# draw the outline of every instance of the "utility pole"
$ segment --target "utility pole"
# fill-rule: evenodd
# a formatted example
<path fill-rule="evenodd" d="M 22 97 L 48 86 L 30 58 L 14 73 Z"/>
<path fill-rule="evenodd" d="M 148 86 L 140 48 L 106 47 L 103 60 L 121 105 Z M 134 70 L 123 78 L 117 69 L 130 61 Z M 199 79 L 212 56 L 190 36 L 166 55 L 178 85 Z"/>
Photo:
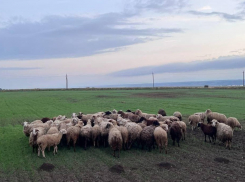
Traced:
<path fill-rule="evenodd" d="M 66 73 L 66 89 L 68 89 L 68 77 Z"/>
<path fill-rule="evenodd" d="M 244 86 L 244 70 L 243 72 L 243 88 Z"/>
<path fill-rule="evenodd" d="M 152 71 L 153 83 L 153 89 L 154 87 L 154 73 Z"/>

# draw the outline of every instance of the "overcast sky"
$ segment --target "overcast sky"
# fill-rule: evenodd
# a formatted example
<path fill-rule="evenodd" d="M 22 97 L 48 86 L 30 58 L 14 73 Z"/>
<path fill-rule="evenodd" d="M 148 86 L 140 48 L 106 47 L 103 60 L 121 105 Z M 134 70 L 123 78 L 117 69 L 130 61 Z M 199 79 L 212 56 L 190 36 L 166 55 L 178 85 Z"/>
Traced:
<path fill-rule="evenodd" d="M 75 0 L 44 0 L 40 1 L 24 0 L 3 0 L 0 7 L 0 88 L 8 89 L 29 88 L 58 88 L 65 87 L 65 75 L 68 75 L 69 87 L 97 87 L 105 85 L 138 84 L 152 82 L 151 73 L 155 72 L 155 82 L 170 82 L 242 79 L 242 72 L 245 68 L 245 0 L 189 0 L 102 0 L 79 1 Z"/>

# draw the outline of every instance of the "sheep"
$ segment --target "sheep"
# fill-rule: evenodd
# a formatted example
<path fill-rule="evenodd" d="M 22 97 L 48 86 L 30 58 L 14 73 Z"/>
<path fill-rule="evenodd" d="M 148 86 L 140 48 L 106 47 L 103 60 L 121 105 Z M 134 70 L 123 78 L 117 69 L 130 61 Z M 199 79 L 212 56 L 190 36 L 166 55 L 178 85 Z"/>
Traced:
<path fill-rule="evenodd" d="M 233 131 L 231 127 L 223 123 L 218 122 L 216 119 L 213 119 L 211 122 L 213 127 L 216 127 L 217 131 L 216 135 L 218 139 L 224 143 L 225 141 L 226 143 L 226 148 L 229 147 L 227 148 L 231 149 L 231 144 L 233 135 Z"/>
<path fill-rule="evenodd" d="M 115 152 L 116 151 L 118 150 L 118 159 L 120 155 L 120 151 L 122 148 L 123 141 L 121 133 L 112 123 L 108 123 L 106 126 L 107 129 L 109 129 L 108 140 L 108 142 L 113 151 L 113 156 L 116 157 Z"/>
<path fill-rule="evenodd" d="M 196 112 L 198 113 L 194 113 L 194 115 L 199 115 L 202 122 L 204 123 L 204 122 L 206 118 L 206 113 L 204 112 Z"/>
<path fill-rule="evenodd" d="M 45 159 L 45 151 L 46 147 L 54 146 L 54 150 L 53 154 L 55 155 L 55 153 L 57 154 L 58 149 L 57 145 L 59 144 L 63 134 L 66 134 L 66 130 L 62 130 L 60 131 L 58 132 L 60 133 L 52 134 L 48 134 L 40 136 L 37 140 L 38 148 L 38 156 L 40 156 L 40 151 L 42 151 L 42 154 Z"/>
<path fill-rule="evenodd" d="M 36 127 L 38 128 L 33 128 L 32 132 L 30 134 L 29 141 L 29 145 L 32 146 L 33 150 L 34 153 L 35 148 L 37 153 L 38 150 L 37 139 L 41 136 L 45 134 L 46 134 L 46 130 L 45 129 L 41 127 Z"/>
<path fill-rule="evenodd" d="M 47 134 L 54 134 L 59 132 L 58 127 L 60 126 L 57 124 L 53 124 L 55 123 L 51 124 L 51 126 L 47 132 Z"/>
<path fill-rule="evenodd" d="M 179 121 L 182 121 L 182 114 L 178 111 L 177 111 L 173 113 L 173 116 L 177 117 L 178 119 L 179 117 Z"/>
<path fill-rule="evenodd" d="M 130 112 L 128 113 L 126 113 L 120 110 L 119 112 L 118 110 L 118 114 L 120 114 L 122 118 L 129 119 L 132 121 L 137 123 L 138 121 L 139 123 L 140 118 L 141 117 L 137 115 Z"/>
<path fill-rule="evenodd" d="M 55 118 L 55 120 L 59 120 L 62 121 L 66 119 L 66 118 L 65 114 L 64 116 L 60 115 L 58 116 L 53 118 L 54 119 Z"/>
<path fill-rule="evenodd" d="M 168 119 L 170 119 L 172 121 L 179 121 L 179 118 L 178 118 L 174 116 L 162 116 L 161 114 L 157 114 L 156 117 L 158 120 L 159 121 L 164 121 Z"/>
<path fill-rule="evenodd" d="M 155 128 L 154 132 L 153 135 L 154 133 L 154 138 L 159 149 L 159 152 L 162 153 L 162 150 L 165 145 L 165 151 L 166 155 L 167 153 L 168 137 L 167 136 L 168 126 L 165 124 L 163 124 Z"/>
<path fill-rule="evenodd" d="M 159 121 L 155 118 L 146 119 L 145 117 L 141 117 L 139 121 L 140 122 L 141 122 L 147 126 L 152 125 L 154 121 Z"/>
<path fill-rule="evenodd" d="M 52 120 L 50 118 L 46 117 L 45 117 L 40 120 L 44 123 L 45 123 L 50 120 Z"/>
<path fill-rule="evenodd" d="M 137 109 L 135 113 L 135 114 L 140 116 L 141 117 L 146 117 L 144 118 L 149 119 L 151 117 L 156 117 L 156 115 L 154 114 L 150 114 L 144 113 L 139 109 Z"/>
<path fill-rule="evenodd" d="M 196 128 L 199 122 L 201 122 L 201 120 L 200 115 L 190 115 L 188 118 L 189 123 L 192 127 L 192 131 Z"/>
<path fill-rule="evenodd" d="M 107 128 L 106 127 L 108 123 L 111 123 L 107 121 L 103 121 L 98 125 L 100 125 L 101 133 L 101 139 L 104 146 L 105 148 L 107 144 L 106 142 L 108 141 L 108 137 L 109 129 Z"/>
<path fill-rule="evenodd" d="M 81 129 L 83 127 L 83 123 L 81 120 L 79 123 L 74 126 L 69 127 L 67 130 L 66 136 L 67 144 L 68 148 L 70 148 L 70 142 L 72 139 L 73 143 L 74 152 L 76 152 L 76 150 L 75 145 L 80 135 Z"/>
<path fill-rule="evenodd" d="M 145 126 L 146 128 L 146 125 L 142 123 L 136 123 L 140 126 L 141 126 L 142 130 Z"/>
<path fill-rule="evenodd" d="M 233 130 L 233 132 L 235 127 L 242 129 L 242 127 L 240 123 L 237 119 L 238 118 L 233 117 L 229 117 L 227 120 L 227 125 L 229 125 Z"/>
<path fill-rule="evenodd" d="M 84 143 L 85 141 L 84 146 L 85 151 L 87 148 L 87 142 L 89 142 L 91 138 L 91 131 L 92 127 L 91 124 L 91 120 L 89 119 L 87 123 L 87 125 L 83 126 L 81 129 L 81 135 L 83 139 L 84 137 Z"/>
<path fill-rule="evenodd" d="M 216 128 L 208 124 L 205 124 L 201 122 L 198 123 L 198 127 L 200 127 L 203 132 L 205 136 L 205 143 L 206 141 L 206 135 L 208 135 L 210 143 L 211 143 L 210 136 L 212 139 L 213 143 L 215 142 L 216 138 L 216 132 L 217 132 Z"/>
<path fill-rule="evenodd" d="M 182 121 L 176 121 L 180 126 L 181 127 L 182 137 L 182 141 L 185 140 L 186 130 L 186 123 Z"/>
<path fill-rule="evenodd" d="M 89 119 L 90 121 L 94 115 L 95 114 L 88 114 L 84 115 L 83 113 L 79 112 L 79 115 L 77 117 L 81 120 L 83 121 L 84 125 L 86 125 Z"/>
<path fill-rule="evenodd" d="M 140 136 L 140 134 L 142 130 L 141 126 L 140 126 L 137 124 L 133 122 L 129 122 L 125 119 L 124 119 L 120 118 L 122 119 L 117 120 L 119 125 L 121 126 L 125 126 L 128 130 L 128 148 L 129 150 L 134 142 L 139 140 Z"/>
<path fill-rule="evenodd" d="M 119 112 L 115 109 L 113 109 L 112 114 L 117 114 Z"/>
<path fill-rule="evenodd" d="M 217 112 L 213 112 L 209 109 L 207 109 L 205 113 L 206 113 L 207 118 L 207 122 L 209 123 L 214 119 L 215 119 L 219 122 L 221 123 L 225 123 L 226 125 L 227 121 L 227 117 L 223 114 Z"/>
<path fill-rule="evenodd" d="M 177 141 L 178 145 L 178 147 L 180 147 L 179 142 L 182 136 L 181 128 L 179 124 L 177 122 L 173 122 L 170 127 L 169 131 L 171 138 L 173 141 L 173 145 L 175 145 L 175 140 Z"/>
<path fill-rule="evenodd" d="M 159 109 L 158 114 L 162 115 L 163 116 L 167 116 L 165 110 L 163 109 Z"/>
<path fill-rule="evenodd" d="M 109 119 L 117 120 L 118 114 L 111 114 L 107 115 L 105 115 L 102 117 Z"/>
<path fill-rule="evenodd" d="M 98 119 L 94 120 L 94 125 L 91 130 L 91 135 L 94 147 L 96 146 L 97 143 L 97 147 L 99 147 L 99 143 L 101 134 L 101 129 L 99 125 Z"/>
<path fill-rule="evenodd" d="M 123 147 L 125 151 L 127 149 L 128 139 L 128 131 L 126 127 L 124 126 L 118 126 L 116 121 L 115 120 L 111 120 L 108 122 L 111 122 L 118 130 L 119 128 L 119 130 L 121 133 L 123 141 Z"/>
<path fill-rule="evenodd" d="M 53 121 L 50 120 L 45 123 L 39 123 L 31 124 L 33 123 L 28 124 L 27 122 L 24 122 L 23 131 L 26 136 L 30 136 L 31 131 L 32 133 L 33 128 L 42 127 L 47 131 L 50 127 L 50 126 Z"/>
<path fill-rule="evenodd" d="M 156 127 L 160 125 L 158 121 L 156 120 L 155 120 L 152 125 L 148 126 L 147 126 L 142 130 L 140 134 L 140 138 L 142 149 L 144 148 L 144 144 L 145 145 L 147 146 L 149 151 L 151 151 L 151 149 L 154 143 L 154 131 Z"/>

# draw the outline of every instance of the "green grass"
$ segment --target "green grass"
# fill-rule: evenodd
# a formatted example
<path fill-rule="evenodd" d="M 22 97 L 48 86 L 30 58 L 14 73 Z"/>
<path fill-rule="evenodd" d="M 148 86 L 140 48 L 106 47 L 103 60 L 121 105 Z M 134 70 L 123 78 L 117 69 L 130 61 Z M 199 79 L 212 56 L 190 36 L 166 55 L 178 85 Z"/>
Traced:
<path fill-rule="evenodd" d="M 21 124 L 25 121 L 30 121 L 44 117 L 53 117 L 61 114 L 70 117 L 72 112 L 94 113 L 100 111 L 113 110 L 111 109 L 124 110 L 129 109 L 133 110 L 140 109 L 144 112 L 151 113 L 157 113 L 158 109 L 164 108 L 168 115 L 172 115 L 174 111 L 179 111 L 186 117 L 195 112 L 199 112 L 204 111 L 209 108 L 214 111 L 226 114 L 227 117 L 237 117 L 244 127 L 245 113 L 244 114 L 245 99 L 245 90 L 241 89 L 163 89 L 161 90 L 85 90 L 63 91 L 33 91 L 11 92 L 0 92 L 0 178 L 9 175 L 6 179 L 11 179 L 11 174 L 19 174 L 19 171 L 26 171 L 29 180 L 40 179 L 37 169 L 44 162 L 48 162 L 53 164 L 61 171 L 63 170 L 62 166 L 65 166 L 66 170 L 71 171 L 79 179 L 80 170 L 88 171 L 93 170 L 98 170 L 118 164 L 125 166 L 138 168 L 134 171 L 137 175 L 134 179 L 138 178 L 144 181 L 151 179 L 143 174 L 147 173 L 147 168 L 141 171 L 140 166 L 145 166 L 145 158 L 151 158 L 155 161 L 148 161 L 150 165 L 154 166 L 154 162 L 162 160 L 168 160 L 173 162 L 181 162 L 180 158 L 178 157 L 178 153 L 188 153 L 190 145 L 200 143 L 200 139 L 189 135 L 189 143 L 181 143 L 181 148 L 169 146 L 170 151 L 168 155 L 160 154 L 155 150 L 151 153 L 135 149 L 128 151 L 122 151 L 120 160 L 112 157 L 110 148 L 89 148 L 87 152 L 78 147 L 78 152 L 74 153 L 72 149 L 70 151 L 63 147 L 59 147 L 58 155 L 53 156 L 51 152 L 46 152 L 46 159 L 38 158 L 37 155 L 32 153 L 32 149 L 28 145 L 28 139 L 23 133 Z M 212 151 L 214 147 L 203 143 L 198 146 Z M 216 145 L 216 149 L 225 150 L 223 146 Z M 159 173 L 169 176 L 172 175 L 160 170 Z M 198 147 L 194 146 L 193 150 L 200 151 Z M 124 175 L 125 178 L 129 179 L 129 175 Z M 82 178 L 86 177 L 86 173 Z"/>

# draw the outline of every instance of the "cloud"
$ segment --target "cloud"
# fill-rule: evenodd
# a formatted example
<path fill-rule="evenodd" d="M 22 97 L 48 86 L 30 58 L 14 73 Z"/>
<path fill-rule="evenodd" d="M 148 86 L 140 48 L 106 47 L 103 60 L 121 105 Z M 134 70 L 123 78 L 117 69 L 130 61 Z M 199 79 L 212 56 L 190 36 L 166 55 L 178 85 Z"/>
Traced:
<path fill-rule="evenodd" d="M 180 29 L 176 28 L 167 29 L 169 28 L 161 28 L 157 29 L 153 28 L 147 28 L 143 29 L 137 28 L 138 23 L 134 23 L 127 21 L 134 15 L 117 13 L 107 13 L 109 14 L 104 14 L 91 18 L 92 17 L 66 16 L 49 16 L 37 22 L 28 22 L 28 21 L 10 24 L 5 27 L 0 29 L 0 60 L 17 59 L 35 59 L 52 58 L 75 57 L 79 57 L 93 55 L 108 49 L 116 48 L 141 43 L 162 38 L 166 36 L 170 36 L 171 33 L 179 33 L 184 32 Z"/>
<path fill-rule="evenodd" d="M 189 11 L 190 14 L 201 16 L 218 16 L 226 20 L 227 21 L 232 22 L 236 21 L 240 21 L 244 20 L 243 16 L 242 16 L 239 14 L 231 14 L 220 12 L 207 12 L 193 11 Z"/>
<path fill-rule="evenodd" d="M 213 9 L 209 6 L 205 6 L 199 9 L 197 10 L 202 11 L 210 10 Z"/>
<path fill-rule="evenodd" d="M 25 71 L 29 70 L 42 69 L 41 67 L 0 67 L 0 70 L 3 71 Z"/>
<path fill-rule="evenodd" d="M 187 4 L 185 0 L 136 0 L 138 1 L 133 1 L 127 4 L 127 7 L 129 7 L 136 12 L 149 11 L 149 10 L 154 11 L 160 13 L 170 13 L 179 11 L 182 8 Z"/>
<path fill-rule="evenodd" d="M 140 67 L 131 69 L 123 70 L 115 72 L 108 74 L 110 76 L 125 77 L 138 76 L 142 76 L 151 74 L 153 71 L 155 74 L 170 73 L 176 73 L 193 72 L 197 71 L 216 70 L 233 69 L 245 67 L 245 57 L 237 57 L 231 56 L 229 57 L 221 57 L 217 59 L 210 61 L 211 60 L 201 61 L 196 61 L 188 63 L 173 63 L 155 66 Z"/>

